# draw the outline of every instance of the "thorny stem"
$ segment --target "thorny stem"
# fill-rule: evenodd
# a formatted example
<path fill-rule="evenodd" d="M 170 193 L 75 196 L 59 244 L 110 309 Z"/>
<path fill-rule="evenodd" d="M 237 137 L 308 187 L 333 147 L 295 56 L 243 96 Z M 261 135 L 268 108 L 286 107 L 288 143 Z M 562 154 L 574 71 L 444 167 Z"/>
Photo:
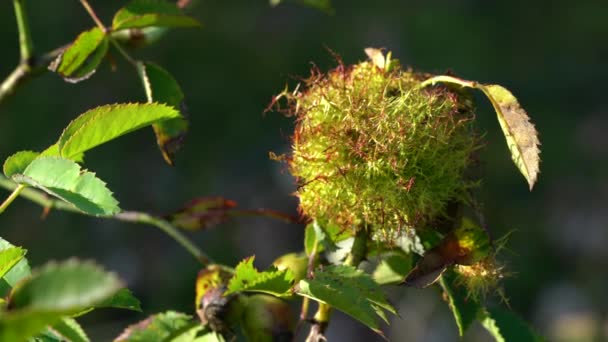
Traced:
<path fill-rule="evenodd" d="M 107 29 L 96 14 L 92 7 L 90 5 L 87 0 L 80 0 L 80 1 L 82 5 L 88 13 L 89 15 L 96 24 L 104 33 L 107 32 Z"/>
<path fill-rule="evenodd" d="M 192 255 L 204 266 L 209 265 L 213 261 L 191 241 L 169 222 L 161 218 L 145 213 L 128 211 L 130 212 L 123 212 L 107 218 L 124 222 L 146 224 L 154 226 L 160 229 L 172 238 L 188 251 Z M 4 188 L 13 192 L 9 198 L 5 202 L 11 201 L 19 195 L 41 206 L 46 210 L 55 209 L 77 213 L 85 214 L 66 202 L 53 199 L 40 191 L 30 188 L 26 188 L 22 185 L 18 185 L 0 175 L 0 187 Z M 0 214 L 9 203 L 5 207 L 4 203 L 0 210 Z"/>
<path fill-rule="evenodd" d="M 20 193 L 25 187 L 25 185 L 21 184 L 20 183 L 13 191 L 10 195 L 0 206 L 0 214 L 4 212 L 9 205 L 18 197 Z"/>
<path fill-rule="evenodd" d="M 324 335 L 331 317 L 331 306 L 324 303 L 320 303 L 314 317 L 313 323 L 306 341 L 311 342 L 325 341 L 326 339 Z M 368 232 L 365 227 L 361 227 L 355 235 L 351 250 L 344 262 L 344 265 L 356 267 L 363 261 L 367 253 L 367 248 Z"/>
<path fill-rule="evenodd" d="M 16 19 L 18 27 L 19 39 L 20 51 L 21 63 L 26 65 L 32 56 L 33 46 L 26 12 L 25 11 L 25 0 L 13 0 Z"/>

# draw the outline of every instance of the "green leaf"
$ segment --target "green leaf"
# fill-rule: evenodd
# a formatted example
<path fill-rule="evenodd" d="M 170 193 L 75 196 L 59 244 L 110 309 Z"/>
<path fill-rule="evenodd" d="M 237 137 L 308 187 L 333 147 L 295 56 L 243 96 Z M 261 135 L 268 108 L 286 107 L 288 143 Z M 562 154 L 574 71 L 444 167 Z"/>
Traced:
<path fill-rule="evenodd" d="M 498 342 L 540 342 L 544 341 L 544 338 L 536 333 L 528 324 L 515 314 L 513 312 L 498 308 L 489 308 L 480 312 L 479 318 L 481 323 L 495 339 Z"/>
<path fill-rule="evenodd" d="M 149 103 L 157 102 L 171 106 L 177 109 L 184 108 L 184 95 L 180 87 L 174 78 L 165 70 L 156 64 L 139 62 L 138 65 L 139 74 L 145 89 L 147 98 Z M 189 124 L 182 111 L 182 117 L 153 124 L 153 128 L 157 139 L 157 143 L 161 151 L 164 158 L 170 165 L 174 165 L 174 155 L 181 147 L 184 139 L 188 131 Z"/>
<path fill-rule="evenodd" d="M 291 294 L 289 291 L 293 285 L 294 279 L 293 273 L 288 269 L 280 271 L 273 266 L 268 270 L 260 272 L 253 266 L 254 256 L 245 259 L 236 266 L 235 271 L 235 275 L 230 279 L 225 296 L 236 292 L 261 292 L 276 296 L 283 296 Z"/>
<path fill-rule="evenodd" d="M 141 305 L 140 301 L 136 298 L 128 288 L 122 288 L 111 297 L 97 305 L 96 304 L 96 308 L 115 308 L 126 309 L 139 312 L 142 312 Z"/>
<path fill-rule="evenodd" d="M 296 292 L 301 295 L 330 305 L 358 320 L 376 332 L 382 334 L 379 329 L 378 316 L 388 323 L 384 310 L 396 315 L 396 311 L 388 301 L 380 286 L 367 274 L 351 266 L 341 265 L 331 265 L 326 267 L 315 270 L 315 275 L 313 279 L 301 279 L 297 287 Z"/>
<path fill-rule="evenodd" d="M 23 257 L 6 273 L 0 278 L 0 297 L 6 297 L 13 286 L 23 279 L 29 277 L 31 274 L 29 265 L 27 259 Z M 7 249 L 13 248 L 14 246 L 4 239 L 0 238 L 0 251 L 3 251 Z"/>
<path fill-rule="evenodd" d="M 58 333 L 61 337 L 65 338 L 62 341 L 66 340 L 70 342 L 89 342 L 90 340 L 85 332 L 82 328 L 77 321 L 72 318 L 68 317 L 63 317 L 60 321 L 52 326 L 52 330 Z"/>
<path fill-rule="evenodd" d="M 0 251 L 0 278 L 4 277 L 8 271 L 9 271 L 23 258 L 27 251 L 18 247 L 10 247 Z"/>
<path fill-rule="evenodd" d="M 319 253 L 325 251 L 336 251 L 338 248 L 337 243 L 352 237 L 350 231 L 343 229 L 339 226 L 328 222 L 324 220 L 316 220 L 306 226 L 304 243 L 305 251 L 309 256 L 312 251 L 314 244 L 318 243 L 316 252 Z"/>
<path fill-rule="evenodd" d="M 453 314 L 458 327 L 459 335 L 462 337 L 466 331 L 474 321 L 482 308 L 479 303 L 472 298 L 468 298 L 466 289 L 464 287 L 456 285 L 453 272 L 447 272 L 442 275 L 439 283 L 447 296 L 449 306 Z"/>
<path fill-rule="evenodd" d="M 119 212 L 118 202 L 113 198 L 112 194 L 106 187 L 104 182 L 94 176 L 96 174 L 86 171 L 81 171 L 80 166 L 71 160 L 52 157 L 43 157 L 35 160 L 24 170 L 23 174 L 15 174 L 12 178 L 15 182 L 26 184 L 38 188 L 67 202 L 70 203 L 80 210 L 88 214 L 93 215 L 107 216 L 115 214 Z"/>
<path fill-rule="evenodd" d="M 196 27 L 201 25 L 195 18 L 184 15 L 177 6 L 173 3 L 161 0 L 135 0 L 119 10 L 114 16 L 112 26 L 113 30 L 119 30 L 129 28 L 141 28 L 154 26 L 157 27 Z"/>
<path fill-rule="evenodd" d="M 38 152 L 30 151 L 20 151 L 8 157 L 5 161 L 3 167 L 3 171 L 6 177 L 10 178 L 13 174 L 22 173 L 29 164 L 40 155 Z"/>
<path fill-rule="evenodd" d="M 109 41 L 105 33 L 100 28 L 96 27 L 80 34 L 76 39 L 49 67 L 50 70 L 59 73 L 67 82 L 75 83 L 88 78 L 94 73 L 106 54 L 109 46 Z"/>
<path fill-rule="evenodd" d="M 166 342 L 176 342 L 180 340 L 180 336 L 189 334 L 194 327 L 200 327 L 200 323 L 193 320 L 191 316 L 182 313 L 171 311 L 151 316 L 144 320 L 130 326 L 124 330 L 122 334 L 115 339 L 115 342 L 145 342 L 149 341 Z M 188 340 L 181 338 L 183 342 Z"/>
<path fill-rule="evenodd" d="M 539 171 L 540 155 L 538 134 L 528 115 L 511 92 L 499 85 L 479 85 L 478 88 L 484 92 L 492 104 L 497 114 L 498 119 L 514 162 L 527 181 L 531 190 L 537 180 Z"/>
<path fill-rule="evenodd" d="M 26 339 L 42 331 L 46 326 L 55 324 L 60 321 L 62 317 L 74 314 L 105 300 L 116 292 L 121 286 L 120 280 L 112 273 L 107 272 L 91 262 L 82 262 L 75 260 L 71 260 L 61 263 L 50 263 L 34 273 L 31 277 L 19 283 L 11 292 L 7 306 L 8 311 L 0 313 L 0 341 L 18 341 Z"/>
<path fill-rule="evenodd" d="M 404 253 L 396 252 L 391 252 L 382 256 L 382 259 L 376 268 L 373 273 L 373 278 L 379 285 L 397 284 L 401 283 L 405 277 L 412 268 L 412 260 L 411 256 Z"/>
<path fill-rule="evenodd" d="M 509 90 L 499 85 L 490 84 L 486 85 L 449 76 L 442 75 L 433 77 L 423 82 L 420 86 L 424 86 L 440 82 L 459 85 L 459 86 L 479 89 L 488 97 L 494 108 L 513 160 L 516 165 L 527 181 L 531 190 L 537 179 L 539 171 L 540 155 L 538 134 L 527 113 L 520 105 L 518 101 Z"/>
<path fill-rule="evenodd" d="M 99 145 L 136 130 L 164 120 L 179 118 L 180 116 L 179 112 L 173 108 L 165 105 L 155 103 L 143 104 L 131 103 L 133 104 L 117 104 L 101 106 L 88 111 L 82 114 L 68 125 L 62 134 L 58 142 L 59 152 L 62 157 L 70 159 Z"/>
<path fill-rule="evenodd" d="M 303 5 L 320 10 L 328 14 L 333 14 L 334 10 L 331 3 L 331 0 L 292 0 L 289 2 L 296 2 Z M 277 6 L 282 3 L 287 1 L 281 0 L 270 0 L 270 5 L 273 7 Z"/>

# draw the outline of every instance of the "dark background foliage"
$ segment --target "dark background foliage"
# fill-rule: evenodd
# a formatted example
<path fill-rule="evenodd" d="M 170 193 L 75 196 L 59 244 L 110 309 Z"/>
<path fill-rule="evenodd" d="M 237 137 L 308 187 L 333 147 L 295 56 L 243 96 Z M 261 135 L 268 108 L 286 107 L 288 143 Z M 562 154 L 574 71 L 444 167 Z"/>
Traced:
<path fill-rule="evenodd" d="M 532 194 L 511 160 L 490 106 L 479 96 L 478 123 L 487 134 L 487 148 L 483 154 L 484 181 L 480 194 L 490 229 L 497 238 L 512 231 L 508 250 L 502 255 L 513 275 L 505 283 L 512 308 L 535 324 L 542 333 L 556 341 L 583 341 L 608 339 L 608 273 L 608 209 L 608 140 L 608 100 L 605 81 L 608 77 L 608 7 L 604 1 L 393 1 L 335 0 L 335 16 L 290 4 L 271 9 L 266 1 L 238 1 L 202 0 L 191 13 L 205 24 L 201 30 L 175 30 L 157 44 L 133 53 L 164 65 L 182 85 L 192 119 L 192 130 L 174 168 L 167 166 L 156 149 L 151 130 L 143 130 L 88 153 L 86 166 L 108 182 L 124 208 L 166 214 L 196 196 L 219 195 L 236 200 L 242 208 L 270 208 L 296 214 L 297 201 L 291 194 L 295 184 L 281 165 L 268 159 L 268 151 L 287 152 L 292 121 L 275 113 L 262 114 L 272 95 L 282 90 L 286 82 L 295 85 L 294 77 L 307 75 L 312 62 L 324 70 L 336 65 L 329 48 L 350 64 L 364 59 L 363 47 L 384 47 L 411 68 L 438 74 L 451 70 L 463 78 L 502 84 L 513 91 L 537 125 L 543 147 L 540 179 Z M 41 221 L 41 208 L 20 199 L 1 217 L 0 232 L 5 239 L 29 249 L 28 259 L 35 265 L 72 256 L 95 259 L 121 275 L 142 301 L 146 314 L 170 308 L 193 312 L 193 284 L 198 266 L 190 255 L 156 229 L 58 212 Z M 133 70 L 114 53 L 119 65 L 115 73 L 106 62 L 91 79 L 76 85 L 65 83 L 57 75 L 46 74 L 24 86 L 0 107 L 0 158 L 22 149 L 41 149 L 51 144 L 70 120 L 87 109 L 106 103 L 145 100 L 144 93 Z M 269 220 L 244 218 L 192 236 L 215 260 L 231 264 L 254 253 L 259 267 L 266 267 L 278 255 L 301 248 L 303 227 Z M 390 291 L 402 318 L 393 318 L 387 335 L 397 341 L 450 341 L 456 339 L 456 328 L 445 303 L 441 301 L 438 291 L 397 288 Z M 36 51 L 44 52 L 66 43 L 93 24 L 77 2 L 29 0 L 28 5 Z M 18 62 L 17 30 L 10 1 L 0 2 L 0 75 L 7 75 Z M 124 325 L 144 316 L 107 310 L 83 321 L 101 341 L 116 335 Z M 333 340 L 380 340 L 362 326 L 340 315 L 334 316 L 328 337 Z M 106 24 L 124 1 L 91 1 Z M 476 328 L 464 340 L 485 340 L 489 337 Z"/>

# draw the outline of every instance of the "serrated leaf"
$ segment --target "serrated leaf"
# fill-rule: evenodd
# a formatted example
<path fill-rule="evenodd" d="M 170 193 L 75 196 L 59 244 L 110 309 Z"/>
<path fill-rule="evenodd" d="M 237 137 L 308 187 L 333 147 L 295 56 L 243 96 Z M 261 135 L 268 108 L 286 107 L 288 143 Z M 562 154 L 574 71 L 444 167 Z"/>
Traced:
<path fill-rule="evenodd" d="M 466 331 L 474 321 L 482 308 L 479 303 L 472 298 L 468 298 L 466 289 L 464 287 L 456 285 L 454 273 L 450 272 L 446 272 L 440 279 L 440 284 L 447 297 L 449 306 L 454 316 L 458 328 L 459 334 L 462 337 Z"/>
<path fill-rule="evenodd" d="M 540 342 L 544 341 L 544 338 L 538 334 L 531 328 L 529 324 L 524 321 L 513 312 L 498 308 L 489 308 L 482 311 L 479 318 L 481 323 L 495 339 L 498 342 Z"/>
<path fill-rule="evenodd" d="M 38 152 L 30 151 L 20 151 L 8 157 L 5 161 L 3 167 L 3 171 L 6 177 L 10 178 L 13 174 L 22 173 L 29 164 L 40 155 Z"/>
<path fill-rule="evenodd" d="M 10 247 L 0 251 L 0 278 L 4 277 L 8 271 L 9 271 L 23 258 L 27 251 L 18 247 Z"/>
<path fill-rule="evenodd" d="M 42 152 L 40 154 L 38 157 L 61 157 L 59 150 L 59 143 L 56 143 L 50 146 Z M 84 160 L 84 152 L 82 152 L 67 158 L 66 158 L 78 163 L 82 163 Z"/>
<path fill-rule="evenodd" d="M 242 260 L 235 268 L 235 274 L 229 281 L 225 295 L 238 292 L 261 292 L 276 296 L 283 296 L 288 295 L 294 281 L 294 277 L 291 271 L 287 269 L 280 271 L 273 266 L 268 270 L 260 272 L 253 266 L 254 256 Z"/>
<path fill-rule="evenodd" d="M 114 340 L 116 342 L 145 342 L 149 341 L 166 342 L 174 342 L 178 340 L 182 334 L 188 334 L 188 331 L 201 324 L 193 320 L 191 316 L 181 313 L 172 311 L 168 311 L 160 314 L 153 315 L 144 320 L 130 326 L 125 329 L 121 335 Z"/>
<path fill-rule="evenodd" d="M 59 151 L 61 156 L 69 159 L 95 147 L 109 141 L 136 130 L 162 121 L 181 117 L 178 111 L 171 107 L 165 105 L 154 103 L 143 104 L 131 103 L 129 104 L 117 104 L 101 106 L 88 111 L 82 114 L 68 125 L 62 134 L 58 142 Z"/>
<path fill-rule="evenodd" d="M 71 204 L 80 210 L 88 214 L 93 215 L 104 216 L 113 215 L 119 212 L 118 202 L 113 198 L 112 194 L 106 187 L 104 182 L 97 178 L 93 173 L 86 171 L 81 171 L 81 167 L 71 160 L 53 157 L 43 157 L 35 160 L 24 170 L 23 174 L 16 174 L 11 178 L 16 182 L 29 185 L 38 188 Z"/>
<path fill-rule="evenodd" d="M 196 27 L 201 25 L 195 18 L 184 15 L 177 6 L 173 3 L 161 0 L 135 0 L 119 10 L 114 16 L 112 26 L 113 30 L 120 30 L 128 28 L 161 27 Z"/>
<path fill-rule="evenodd" d="M 528 115 L 510 91 L 499 85 L 480 85 L 479 87 L 486 95 L 492 104 L 497 114 L 498 119 L 514 162 L 527 181 L 531 190 L 536 182 L 539 171 L 540 156 L 538 134 Z"/>
<path fill-rule="evenodd" d="M 328 14 L 333 14 L 334 10 L 331 3 L 331 0 L 291 0 L 290 2 L 295 2 L 300 4 L 306 6 L 317 9 L 324 12 Z M 286 1 L 284 0 L 270 0 L 270 5 L 274 7 Z"/>
<path fill-rule="evenodd" d="M 404 253 L 394 252 L 383 255 L 372 276 L 376 283 L 381 285 L 396 284 L 402 282 L 405 277 L 412 268 L 412 260 L 411 256 Z"/>
<path fill-rule="evenodd" d="M 60 263 L 50 263 L 34 273 L 31 277 L 19 283 L 11 292 L 7 307 L 8 311 L 4 312 L 0 315 L 0 341 L 15 341 L 27 339 L 43 330 L 46 326 L 55 324 L 63 317 L 79 312 L 108 298 L 120 288 L 122 282 L 112 273 L 108 273 L 93 263 L 74 260 Z"/>
<path fill-rule="evenodd" d="M 60 321 L 52 326 L 52 330 L 59 334 L 63 339 L 59 341 L 80 342 L 89 342 L 90 340 L 86 333 L 75 319 L 68 317 L 63 317 Z"/>
<path fill-rule="evenodd" d="M 511 153 L 512 159 L 527 181 L 531 190 L 537 179 L 539 171 L 540 155 L 538 134 L 527 113 L 520 105 L 518 101 L 509 90 L 499 85 L 491 84 L 484 85 L 473 81 L 469 81 L 450 76 L 441 75 L 433 77 L 423 82 L 420 86 L 424 86 L 440 82 L 454 84 L 464 87 L 476 88 L 482 91 L 488 98 L 496 111 L 497 117 Z"/>
<path fill-rule="evenodd" d="M 184 108 L 184 95 L 180 87 L 176 81 L 166 70 L 155 64 L 151 63 L 139 63 L 138 64 L 138 72 L 143 83 L 149 104 L 155 102 L 166 104 L 177 109 Z M 173 165 L 175 153 L 181 148 L 184 139 L 188 131 L 189 124 L 182 110 L 182 117 L 153 124 L 153 128 L 157 139 L 157 143 L 162 153 L 163 157 L 168 164 Z"/>
<path fill-rule="evenodd" d="M 49 67 L 50 70 L 59 73 L 67 82 L 75 83 L 88 78 L 93 74 L 105 56 L 109 46 L 109 41 L 105 33 L 100 28 L 96 27 L 80 34 L 72 44 L 61 54 L 57 58 Z"/>
<path fill-rule="evenodd" d="M 385 295 L 380 287 L 369 275 L 351 266 L 339 265 L 332 265 L 315 270 L 313 279 L 301 279 L 295 291 L 300 295 L 328 304 L 358 320 L 376 332 L 380 334 L 378 316 L 387 322 L 384 311 L 385 310 L 396 315 L 396 310 L 387 300 Z"/>
<path fill-rule="evenodd" d="M 27 259 L 23 256 L 8 272 L 4 274 L 4 276 L 0 277 L 0 297 L 4 297 L 7 296 L 12 287 L 20 281 L 30 276 L 31 274 L 30 268 Z M 14 246 L 4 239 L 0 238 L 0 252 L 10 248 L 13 248 Z"/>

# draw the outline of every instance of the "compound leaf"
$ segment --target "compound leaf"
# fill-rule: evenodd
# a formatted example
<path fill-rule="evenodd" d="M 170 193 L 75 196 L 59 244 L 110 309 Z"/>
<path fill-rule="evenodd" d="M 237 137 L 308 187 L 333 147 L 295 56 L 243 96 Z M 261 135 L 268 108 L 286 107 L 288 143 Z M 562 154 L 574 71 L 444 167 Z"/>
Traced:
<path fill-rule="evenodd" d="M 80 34 L 76 39 L 49 67 L 50 70 L 59 73 L 67 82 L 76 83 L 90 77 L 96 70 L 108 51 L 109 41 L 105 33 L 100 28 L 96 27 Z"/>
<path fill-rule="evenodd" d="M 513 312 L 498 308 L 488 308 L 480 312 L 479 319 L 481 323 L 495 339 L 498 342 L 511 342 L 515 341 L 520 342 L 540 342 L 544 341 L 544 338 L 537 334 L 528 324 L 515 314 Z"/>
<path fill-rule="evenodd" d="M 266 271 L 260 272 L 253 266 L 254 256 L 245 259 L 236 266 L 235 271 L 235 275 L 230 280 L 228 284 L 228 288 L 224 295 L 237 292 L 261 292 L 276 296 L 281 296 L 288 295 L 294 281 L 293 273 L 288 269 L 280 271 L 273 267 Z"/>
<path fill-rule="evenodd" d="M 161 0 L 135 0 L 119 10 L 114 16 L 112 26 L 113 30 L 120 30 L 130 28 L 159 27 L 196 27 L 201 25 L 195 18 L 184 15 L 177 6 L 173 3 Z"/>
<path fill-rule="evenodd" d="M 328 304 L 358 320 L 382 336 L 379 326 L 378 317 L 387 322 L 384 310 L 396 315 L 396 310 L 387 300 L 385 295 L 379 285 L 367 274 L 351 266 L 341 265 L 332 265 L 316 270 L 312 279 L 301 279 L 295 291 L 300 295 Z"/>
<path fill-rule="evenodd" d="M 121 283 L 115 274 L 107 272 L 91 262 L 82 262 L 75 260 L 71 260 L 61 263 L 50 263 L 34 273 L 31 277 L 19 283 L 11 292 L 7 306 L 7 311 L 0 313 L 0 341 L 16 341 L 26 339 L 42 331 L 46 326 L 58 323 L 62 318 L 84 310 L 108 298 L 121 287 Z"/>
<path fill-rule="evenodd" d="M 118 202 L 114 198 L 112 194 L 107 188 L 104 182 L 97 178 L 93 173 L 86 171 L 81 171 L 80 166 L 71 160 L 54 157 L 42 157 L 32 161 L 22 174 L 15 174 L 11 177 L 16 182 L 29 185 L 38 188 L 67 202 L 70 203 L 80 210 L 91 215 L 109 216 L 119 212 Z"/>
<path fill-rule="evenodd" d="M 184 95 L 179 85 L 173 77 L 164 68 L 152 63 L 139 63 L 138 68 L 139 74 L 145 88 L 147 99 L 149 103 L 157 102 L 171 106 L 177 109 L 185 108 L 183 103 Z M 183 141 L 188 131 L 189 123 L 186 119 L 182 110 L 182 117 L 164 121 L 153 124 L 153 128 L 157 139 L 157 143 L 162 153 L 163 157 L 168 164 L 173 165 L 175 153 L 181 148 Z"/>
<path fill-rule="evenodd" d="M 59 153 L 64 158 L 70 159 L 90 149 L 128 133 L 152 124 L 165 120 L 173 119 L 181 117 L 178 111 L 171 107 L 165 105 L 154 103 L 143 104 L 133 103 L 128 104 L 117 104 L 101 106 L 90 110 L 82 114 L 68 125 L 62 134 L 58 142 Z"/>

